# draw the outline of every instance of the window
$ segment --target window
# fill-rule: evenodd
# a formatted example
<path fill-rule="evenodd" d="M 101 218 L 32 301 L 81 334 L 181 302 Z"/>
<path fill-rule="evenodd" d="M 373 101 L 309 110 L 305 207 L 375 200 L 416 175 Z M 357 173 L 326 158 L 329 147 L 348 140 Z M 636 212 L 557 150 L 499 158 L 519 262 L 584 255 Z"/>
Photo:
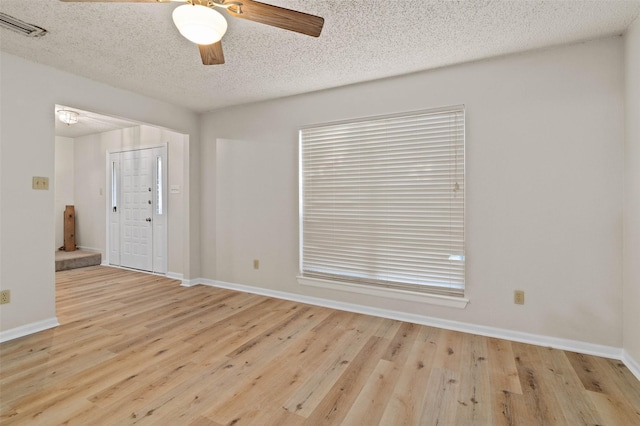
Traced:
<path fill-rule="evenodd" d="M 301 129 L 300 134 L 300 277 L 449 296 L 463 297 L 465 276 L 464 213 L 464 170 L 465 114 L 463 106 L 330 124 Z"/>
<path fill-rule="evenodd" d="M 162 177 L 163 173 L 162 168 L 162 157 L 157 155 L 156 160 L 156 201 L 157 199 L 156 206 L 156 215 L 162 215 L 163 213 L 163 181 Z"/>
<path fill-rule="evenodd" d="M 112 212 L 117 212 L 117 164 L 114 160 L 112 163 L 111 176 L 111 196 Z"/>

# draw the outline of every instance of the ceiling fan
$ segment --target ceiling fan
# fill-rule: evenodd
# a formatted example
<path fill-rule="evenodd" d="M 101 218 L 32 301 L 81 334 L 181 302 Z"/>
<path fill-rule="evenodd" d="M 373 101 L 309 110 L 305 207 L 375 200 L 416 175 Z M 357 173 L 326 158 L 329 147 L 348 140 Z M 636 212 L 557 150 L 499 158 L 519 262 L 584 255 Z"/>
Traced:
<path fill-rule="evenodd" d="M 227 24 L 222 14 L 214 9 L 219 8 L 225 9 L 228 14 L 234 17 L 249 20 L 315 37 L 319 36 L 323 27 L 324 18 L 251 0 L 60 0 L 64 2 L 138 2 L 160 3 L 175 2 L 187 3 L 176 8 L 173 13 L 173 19 L 176 26 L 182 35 L 189 40 L 198 44 L 203 64 L 208 65 L 224 64 L 224 59 L 221 40 L 227 28 Z"/>

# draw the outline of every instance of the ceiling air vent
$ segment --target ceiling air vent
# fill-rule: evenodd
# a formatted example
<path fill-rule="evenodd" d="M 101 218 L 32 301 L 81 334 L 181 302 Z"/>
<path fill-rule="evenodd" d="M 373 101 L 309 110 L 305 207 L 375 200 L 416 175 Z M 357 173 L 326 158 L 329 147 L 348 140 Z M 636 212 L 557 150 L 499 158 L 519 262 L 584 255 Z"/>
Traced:
<path fill-rule="evenodd" d="M 48 31 L 42 28 L 22 21 L 18 19 L 8 15 L 0 12 L 0 27 L 5 28 L 12 30 L 29 37 L 39 37 L 44 36 Z"/>

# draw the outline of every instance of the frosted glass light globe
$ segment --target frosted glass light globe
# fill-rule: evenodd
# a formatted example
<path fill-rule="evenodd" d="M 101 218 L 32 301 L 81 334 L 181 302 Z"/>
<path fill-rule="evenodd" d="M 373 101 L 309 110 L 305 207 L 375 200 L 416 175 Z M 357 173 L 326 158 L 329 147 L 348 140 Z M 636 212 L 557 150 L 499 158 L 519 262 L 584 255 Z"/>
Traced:
<path fill-rule="evenodd" d="M 79 113 L 74 111 L 68 110 L 61 110 L 57 111 L 58 115 L 58 119 L 62 122 L 68 125 L 72 125 L 78 123 L 78 119 Z"/>
<path fill-rule="evenodd" d="M 188 4 L 177 7 L 172 14 L 173 20 L 180 33 L 186 38 L 194 43 L 201 45 L 206 45 L 215 43 L 221 40 L 227 29 L 227 23 L 223 16 L 218 12 L 208 7 L 200 5 L 192 5 Z"/>

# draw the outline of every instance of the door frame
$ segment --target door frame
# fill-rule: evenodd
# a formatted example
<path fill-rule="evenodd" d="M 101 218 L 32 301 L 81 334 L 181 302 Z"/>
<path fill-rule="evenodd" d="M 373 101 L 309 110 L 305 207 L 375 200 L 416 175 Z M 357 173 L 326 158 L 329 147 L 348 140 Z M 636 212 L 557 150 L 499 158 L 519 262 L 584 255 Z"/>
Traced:
<path fill-rule="evenodd" d="M 164 267 L 162 272 L 158 270 L 156 258 L 156 242 L 153 237 L 156 233 L 156 205 L 154 202 L 152 216 L 154 219 L 152 226 L 152 239 L 151 243 L 152 249 L 152 271 L 143 271 L 147 272 L 164 275 L 168 274 L 168 229 L 169 225 L 168 214 L 169 210 L 168 185 L 168 161 L 168 142 L 152 145 L 144 145 L 129 149 L 106 151 L 105 159 L 106 163 L 105 202 L 105 255 L 104 264 L 111 266 L 129 269 L 120 265 L 120 259 L 118 259 L 117 264 L 111 264 L 111 224 L 112 198 L 113 190 L 112 186 L 113 182 L 111 156 L 113 154 L 151 149 L 163 149 L 163 163 L 162 174 L 163 186 L 162 191 L 164 224 L 161 238 L 164 242 L 161 248 L 162 251 L 161 256 L 164 260 Z M 118 231 L 118 242 L 120 245 L 121 239 L 121 230 Z M 121 197 L 120 189 L 118 189 L 117 197 Z M 121 164 L 118 164 L 118 174 L 120 171 Z M 154 173 L 157 167 L 154 163 L 153 167 Z M 120 184 L 121 180 L 117 183 Z"/>

